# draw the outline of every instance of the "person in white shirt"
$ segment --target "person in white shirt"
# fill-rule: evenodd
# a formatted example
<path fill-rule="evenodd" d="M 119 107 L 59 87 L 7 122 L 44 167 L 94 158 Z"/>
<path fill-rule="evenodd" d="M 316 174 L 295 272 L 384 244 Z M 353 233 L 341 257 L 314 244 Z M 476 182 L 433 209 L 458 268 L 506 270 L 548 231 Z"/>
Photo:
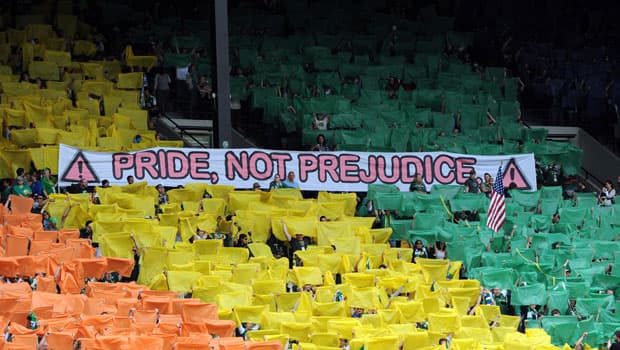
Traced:
<path fill-rule="evenodd" d="M 611 181 L 610 180 L 606 180 L 600 194 L 599 195 L 599 205 L 604 206 L 610 206 L 615 203 L 616 190 L 615 190 Z"/>
<path fill-rule="evenodd" d="M 327 114 L 319 113 L 315 113 L 314 115 L 313 124 L 313 128 L 317 130 L 327 130 L 330 118 L 331 117 Z"/>

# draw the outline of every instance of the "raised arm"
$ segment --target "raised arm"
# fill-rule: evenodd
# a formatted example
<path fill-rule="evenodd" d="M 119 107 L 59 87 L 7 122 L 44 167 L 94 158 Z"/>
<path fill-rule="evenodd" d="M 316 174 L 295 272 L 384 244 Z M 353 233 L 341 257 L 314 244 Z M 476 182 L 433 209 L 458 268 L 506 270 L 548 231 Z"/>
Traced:
<path fill-rule="evenodd" d="M 287 228 L 287 226 L 283 219 L 281 220 L 284 234 L 289 242 L 290 240 L 291 242 L 292 238 Z"/>

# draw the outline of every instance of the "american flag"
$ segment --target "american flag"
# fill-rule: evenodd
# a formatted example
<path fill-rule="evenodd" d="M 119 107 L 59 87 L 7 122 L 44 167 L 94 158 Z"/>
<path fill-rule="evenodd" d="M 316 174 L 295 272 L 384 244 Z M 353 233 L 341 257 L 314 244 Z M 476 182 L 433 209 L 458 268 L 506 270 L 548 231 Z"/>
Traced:
<path fill-rule="evenodd" d="M 487 224 L 485 225 L 497 233 L 505 221 L 505 201 L 502 169 L 500 164 L 493 188 L 491 196 L 491 200 L 488 212 Z"/>

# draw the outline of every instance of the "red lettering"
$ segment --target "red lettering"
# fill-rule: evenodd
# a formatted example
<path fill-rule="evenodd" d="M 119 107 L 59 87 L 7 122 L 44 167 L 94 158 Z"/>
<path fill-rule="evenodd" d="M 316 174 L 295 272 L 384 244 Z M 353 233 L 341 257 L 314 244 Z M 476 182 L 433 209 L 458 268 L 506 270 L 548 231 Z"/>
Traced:
<path fill-rule="evenodd" d="M 373 183 L 377 180 L 377 160 L 375 156 L 371 155 L 370 155 L 368 159 L 368 171 L 366 172 L 365 173 L 362 169 L 360 172 L 360 177 L 361 181 L 368 184 Z"/>
<path fill-rule="evenodd" d="M 424 157 L 424 168 L 423 175 L 424 179 L 427 184 L 433 183 L 434 178 L 433 169 L 433 157 L 428 155 Z"/>
<path fill-rule="evenodd" d="M 237 158 L 235 152 L 226 152 L 226 178 L 229 180 L 234 180 L 238 176 L 243 180 L 248 180 L 249 178 L 248 153 L 243 150 L 240 154 L 240 159 Z"/>
<path fill-rule="evenodd" d="M 308 178 L 308 173 L 315 172 L 318 168 L 318 161 L 314 154 L 298 154 L 299 172 L 299 180 L 302 182 L 306 182 Z"/>
<path fill-rule="evenodd" d="M 182 179 L 186 177 L 189 172 L 189 162 L 187 156 L 181 151 L 168 151 L 167 155 L 167 160 L 166 164 L 168 170 L 169 178 L 174 179 Z"/>
<path fill-rule="evenodd" d="M 475 165 L 476 161 L 474 158 L 458 158 L 454 161 L 456 161 L 456 182 L 460 184 L 464 184 L 468 177 L 471 170 L 474 170 L 473 165 Z"/>
<path fill-rule="evenodd" d="M 157 155 L 149 151 L 143 151 L 135 154 L 135 176 L 139 179 L 143 179 L 145 176 L 145 170 L 150 176 L 150 177 L 155 179 L 159 177 L 158 172 L 156 168 L 157 164 Z"/>
<path fill-rule="evenodd" d="M 338 160 L 336 156 L 329 154 L 324 155 L 319 155 L 319 182 L 326 182 L 328 173 L 334 182 L 338 182 L 339 180 L 337 169 L 338 167 Z"/>
<path fill-rule="evenodd" d="M 130 154 L 121 153 L 113 154 L 113 174 L 115 179 L 123 179 L 123 170 L 131 169 L 134 165 L 134 157 Z"/>
<path fill-rule="evenodd" d="M 276 164 L 277 171 L 279 175 L 282 180 L 287 173 L 286 165 L 286 162 L 291 160 L 292 158 L 290 154 L 274 153 L 272 155 L 271 153 L 271 158 L 276 161 L 277 165 Z"/>
<path fill-rule="evenodd" d="M 421 159 L 417 157 L 413 156 L 405 156 L 401 158 L 401 169 L 402 174 L 401 179 L 403 183 L 412 183 L 414 180 L 414 174 L 423 172 L 423 167 Z M 411 165 L 415 165 L 413 169 L 409 169 Z"/>
<path fill-rule="evenodd" d="M 192 179 L 199 180 L 197 179 L 203 180 L 207 180 L 211 178 L 211 173 L 204 171 L 209 169 L 209 163 L 208 161 L 209 157 L 209 153 L 205 152 L 191 152 L 189 155 L 189 161 L 191 165 L 190 168 L 190 175 Z"/>
<path fill-rule="evenodd" d="M 259 180 L 265 180 L 270 178 L 273 172 L 273 165 L 271 157 L 266 153 L 260 152 L 256 152 L 251 155 L 249 160 L 250 164 L 249 170 L 252 177 Z M 258 167 L 259 161 L 265 164 L 262 166 L 263 170 Z"/>
<path fill-rule="evenodd" d="M 442 184 L 448 184 L 453 182 L 455 177 L 453 170 L 455 164 L 453 158 L 446 155 L 441 155 L 435 160 L 434 169 L 434 175 L 438 182 Z M 447 175 L 444 175 L 443 169 L 444 164 L 448 166 L 449 171 L 448 171 Z"/>
<path fill-rule="evenodd" d="M 166 151 L 162 150 L 161 149 L 158 153 L 159 173 L 159 177 L 163 179 L 167 178 L 167 167 L 165 166 L 166 162 Z"/>
<path fill-rule="evenodd" d="M 340 177 L 342 182 L 353 183 L 359 182 L 359 168 L 357 164 L 359 160 L 359 156 L 351 154 L 341 154 L 339 158 L 340 168 Z"/>
<path fill-rule="evenodd" d="M 377 165 L 378 169 L 378 177 L 381 182 L 388 183 L 396 183 L 400 178 L 400 159 L 396 156 L 392 156 L 392 163 L 390 167 L 392 174 L 391 176 L 387 175 L 387 170 L 388 166 L 387 166 L 385 158 L 383 156 L 379 156 Z"/>

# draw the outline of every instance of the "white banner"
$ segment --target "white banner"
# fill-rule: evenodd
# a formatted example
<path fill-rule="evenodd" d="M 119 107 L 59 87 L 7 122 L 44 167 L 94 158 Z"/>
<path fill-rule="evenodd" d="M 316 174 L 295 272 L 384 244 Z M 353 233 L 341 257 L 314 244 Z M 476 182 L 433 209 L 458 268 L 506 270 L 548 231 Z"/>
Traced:
<path fill-rule="evenodd" d="M 146 181 L 151 185 L 177 186 L 192 182 L 233 185 L 237 188 L 251 188 L 254 183 L 259 183 L 262 188 L 267 189 L 276 174 L 284 181 L 289 172 L 293 172 L 297 183 L 302 190 L 317 191 L 323 190 L 349 192 L 365 192 L 369 183 L 395 184 L 403 191 L 407 191 L 417 172 L 421 174 L 427 190 L 434 184 L 464 184 L 471 169 L 475 170 L 479 179 L 487 172 L 494 178 L 501 163 L 504 173 L 504 186 L 508 188 L 512 182 L 518 189 L 531 190 L 536 189 L 535 163 L 533 154 L 480 156 L 440 152 L 401 153 L 335 152 L 305 152 L 256 149 L 200 149 L 178 148 L 154 148 L 131 152 L 120 152 L 112 153 L 87 151 L 60 144 L 59 155 L 59 180 L 61 186 L 67 186 L 85 179 L 92 185 L 100 184 L 105 178 L 113 185 L 127 184 L 126 178 L 131 175 L 138 181 Z"/>

